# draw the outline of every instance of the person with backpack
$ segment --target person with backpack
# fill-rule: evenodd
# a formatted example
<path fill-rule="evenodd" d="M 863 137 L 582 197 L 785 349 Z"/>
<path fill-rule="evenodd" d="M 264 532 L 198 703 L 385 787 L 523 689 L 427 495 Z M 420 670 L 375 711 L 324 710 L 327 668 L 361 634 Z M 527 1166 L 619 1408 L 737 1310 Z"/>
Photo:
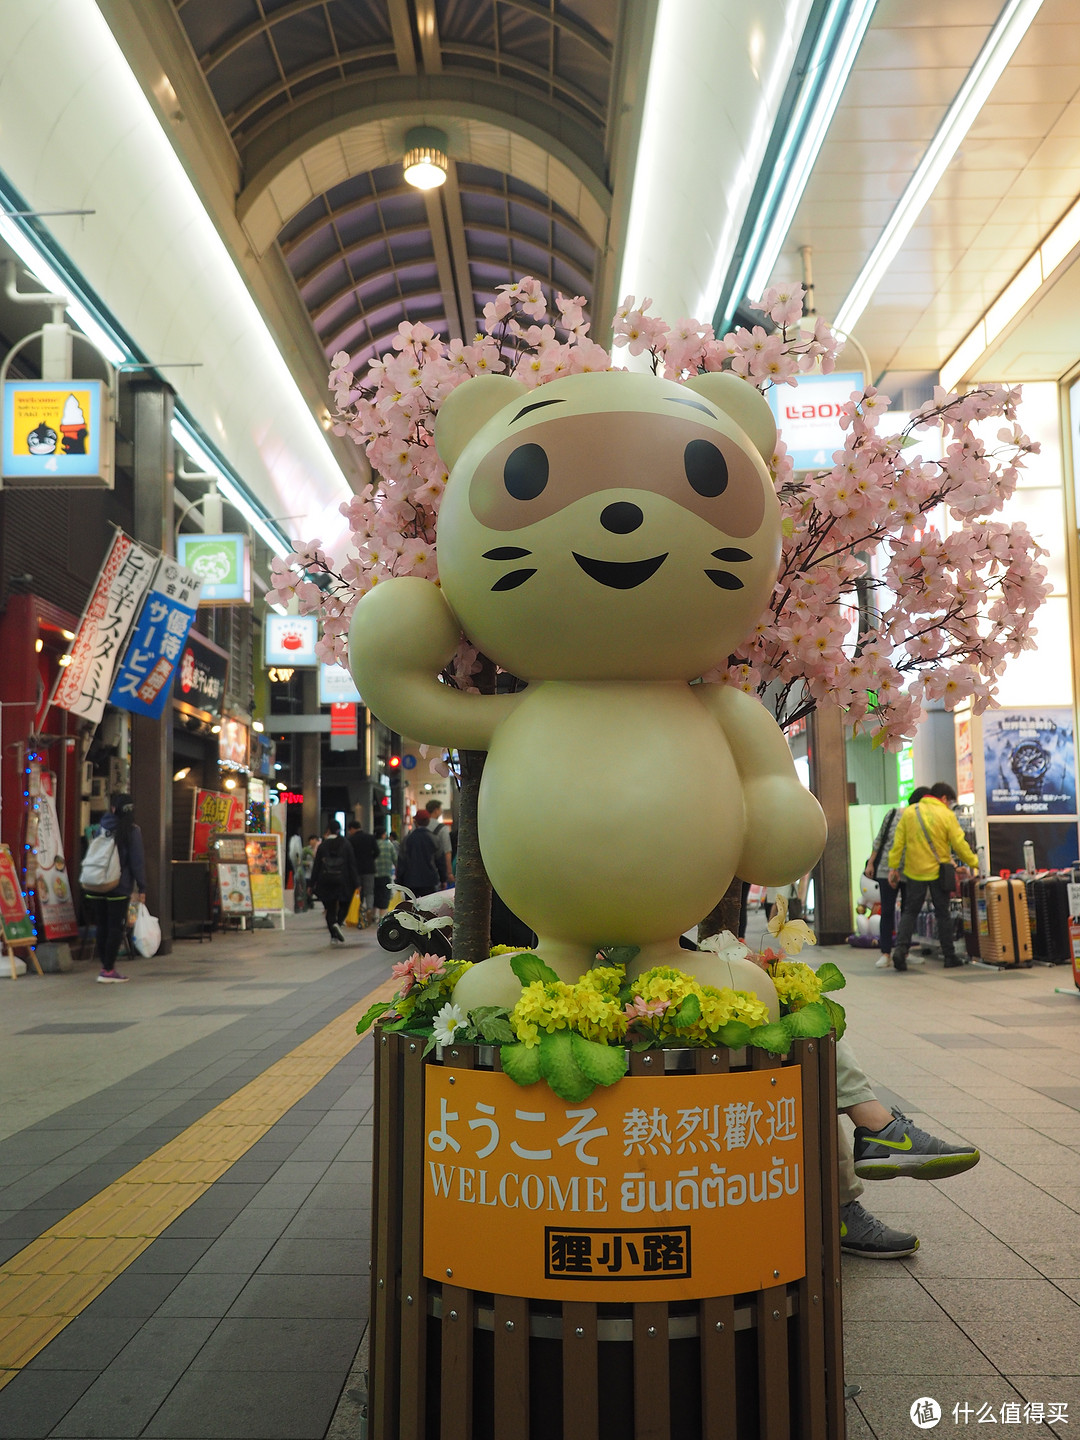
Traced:
<path fill-rule="evenodd" d="M 436 843 L 429 831 L 430 815 L 425 808 L 416 813 L 412 830 L 403 839 L 397 860 L 396 873 L 397 881 L 418 897 L 434 893 L 442 888 L 442 882 Z"/>
<path fill-rule="evenodd" d="M 378 847 L 375 835 L 364 830 L 358 820 L 348 822 L 346 839 L 352 849 L 357 868 L 361 893 L 361 911 L 359 923 L 364 925 L 367 912 L 374 907 L 375 878 Z"/>
<path fill-rule="evenodd" d="M 323 840 L 316 851 L 310 885 L 324 906 L 326 922 L 332 943 L 345 944 L 343 922 L 353 895 L 359 883 L 359 876 L 352 848 L 342 836 L 340 824 L 334 820 L 326 827 Z"/>
<path fill-rule="evenodd" d="M 450 829 L 441 819 L 442 805 L 438 800 L 429 800 L 425 807 L 429 816 L 429 832 L 435 842 L 437 854 L 436 862 L 440 871 L 441 883 L 448 887 L 453 887 L 454 877 L 452 866 L 452 841 Z"/>
<path fill-rule="evenodd" d="M 86 897 L 95 908 L 95 922 L 102 967 L 97 983 L 126 983 L 128 979 L 116 970 L 116 961 L 123 938 L 131 901 L 144 902 L 146 888 L 144 847 L 140 827 L 134 823 L 134 804 L 131 794 L 122 792 L 111 795 L 110 806 L 89 846 L 80 871 L 80 884 Z"/>

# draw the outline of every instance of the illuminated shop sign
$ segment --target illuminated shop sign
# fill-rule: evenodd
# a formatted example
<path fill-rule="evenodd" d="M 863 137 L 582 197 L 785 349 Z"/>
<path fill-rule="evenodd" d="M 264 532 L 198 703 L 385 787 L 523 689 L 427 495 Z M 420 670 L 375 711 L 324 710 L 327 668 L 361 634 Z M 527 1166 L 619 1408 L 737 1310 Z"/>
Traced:
<path fill-rule="evenodd" d="M 106 386 L 97 380 L 29 381 L 4 382 L 2 433 L 2 470 L 5 484 L 51 488 L 112 486 L 112 450 Z"/>
<path fill-rule="evenodd" d="M 249 541 L 245 534 L 184 534 L 177 537 L 177 551 L 180 562 L 198 576 L 202 583 L 200 605 L 219 605 L 251 602 L 251 575 Z"/>
<path fill-rule="evenodd" d="M 339 703 L 357 705 L 362 703 L 361 697 L 349 671 L 338 664 L 321 664 L 319 668 L 319 705 L 331 705 Z"/>
<path fill-rule="evenodd" d="M 767 397 L 773 410 L 779 432 L 797 471 L 833 467 L 833 453 L 843 447 L 845 434 L 840 424 L 840 416 L 853 391 L 861 391 L 865 383 L 861 372 L 842 372 L 829 375 L 810 375 L 800 378 L 797 388 L 779 384 L 770 390 Z"/>
<path fill-rule="evenodd" d="M 315 647 L 318 636 L 318 624 L 316 616 L 281 616 L 270 614 L 264 618 L 264 663 L 269 667 L 314 668 L 318 663 Z"/>

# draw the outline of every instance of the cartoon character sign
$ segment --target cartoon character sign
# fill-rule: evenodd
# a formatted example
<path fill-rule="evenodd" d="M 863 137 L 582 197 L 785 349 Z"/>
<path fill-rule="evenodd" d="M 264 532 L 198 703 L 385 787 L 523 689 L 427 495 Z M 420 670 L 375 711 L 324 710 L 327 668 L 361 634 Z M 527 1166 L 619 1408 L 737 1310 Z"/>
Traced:
<path fill-rule="evenodd" d="M 638 945 L 635 972 L 663 963 L 692 971 L 701 982 L 753 990 L 774 1006 L 771 982 L 757 966 L 679 948 L 678 937 L 713 908 L 734 875 L 762 885 L 787 884 L 811 868 L 825 844 L 825 817 L 796 775 L 784 736 L 759 702 L 733 687 L 690 683 L 725 660 L 765 611 L 781 555 L 780 512 L 766 465 L 777 438 L 769 405 L 749 384 L 731 374 L 708 374 L 680 384 L 641 374 L 606 372 L 571 376 L 531 391 L 505 375 L 472 379 L 453 392 L 440 410 L 435 441 L 451 473 L 439 517 L 440 588 L 422 579 L 397 578 L 373 588 L 356 607 L 350 638 L 351 666 L 360 691 L 383 723 L 424 743 L 489 751 L 478 802 L 478 832 L 483 859 L 497 892 L 539 934 L 538 954 L 566 980 L 576 980 L 594 961 L 597 943 Z M 502 667 L 529 681 L 514 695 L 478 696 L 452 690 L 436 679 L 458 645 L 461 632 Z M 468 971 L 455 998 L 464 1005 L 513 1004 L 521 988 L 503 956 Z"/>

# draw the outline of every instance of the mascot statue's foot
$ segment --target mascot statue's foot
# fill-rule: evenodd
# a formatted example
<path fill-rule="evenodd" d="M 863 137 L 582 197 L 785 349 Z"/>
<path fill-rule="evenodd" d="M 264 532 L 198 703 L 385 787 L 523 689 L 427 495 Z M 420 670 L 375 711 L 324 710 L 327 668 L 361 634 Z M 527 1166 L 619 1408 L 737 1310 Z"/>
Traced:
<path fill-rule="evenodd" d="M 454 989 L 453 1001 L 466 1011 L 483 1006 L 501 1006 L 511 1010 L 521 996 L 522 986 L 511 966 L 513 953 L 500 954 L 478 963 L 465 973 Z M 537 945 L 533 952 L 566 983 L 573 984 L 596 962 L 594 949 L 560 942 L 548 942 Z"/>
<path fill-rule="evenodd" d="M 772 979 L 760 966 L 740 956 L 722 957 L 710 951 L 691 951 L 681 947 L 675 941 L 644 945 L 628 967 L 628 976 L 633 979 L 650 969 L 660 966 L 678 969 L 705 985 L 719 989 L 726 988 L 753 994 L 769 1008 L 770 1020 L 779 1020 L 779 1001 Z"/>

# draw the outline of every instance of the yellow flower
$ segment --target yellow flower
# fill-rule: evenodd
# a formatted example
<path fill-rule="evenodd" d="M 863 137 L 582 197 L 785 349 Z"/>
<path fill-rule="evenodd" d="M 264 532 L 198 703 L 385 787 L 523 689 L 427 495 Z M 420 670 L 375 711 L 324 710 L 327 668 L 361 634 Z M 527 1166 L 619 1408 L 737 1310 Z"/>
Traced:
<path fill-rule="evenodd" d="M 821 994 L 821 983 L 813 970 L 802 962 L 790 961 L 777 961 L 770 969 L 779 999 L 790 1009 L 794 1010 L 818 1000 Z"/>
<path fill-rule="evenodd" d="M 519 1041 L 529 1047 L 539 1044 L 541 1031 L 551 1033 L 563 1029 L 574 1030 L 585 1038 L 608 1043 L 621 1040 L 625 1033 L 625 1019 L 617 1002 L 617 991 L 608 994 L 612 981 L 611 976 L 602 972 L 592 972 L 573 986 L 560 981 L 548 982 L 536 981 L 524 989 L 510 1016 L 510 1024 Z"/>
<path fill-rule="evenodd" d="M 804 944 L 816 945 L 816 935 L 803 920 L 787 920 L 788 902 L 786 897 L 776 896 L 776 912 L 768 924 L 768 930 L 778 940 L 781 947 L 789 954 L 798 953 Z"/>

